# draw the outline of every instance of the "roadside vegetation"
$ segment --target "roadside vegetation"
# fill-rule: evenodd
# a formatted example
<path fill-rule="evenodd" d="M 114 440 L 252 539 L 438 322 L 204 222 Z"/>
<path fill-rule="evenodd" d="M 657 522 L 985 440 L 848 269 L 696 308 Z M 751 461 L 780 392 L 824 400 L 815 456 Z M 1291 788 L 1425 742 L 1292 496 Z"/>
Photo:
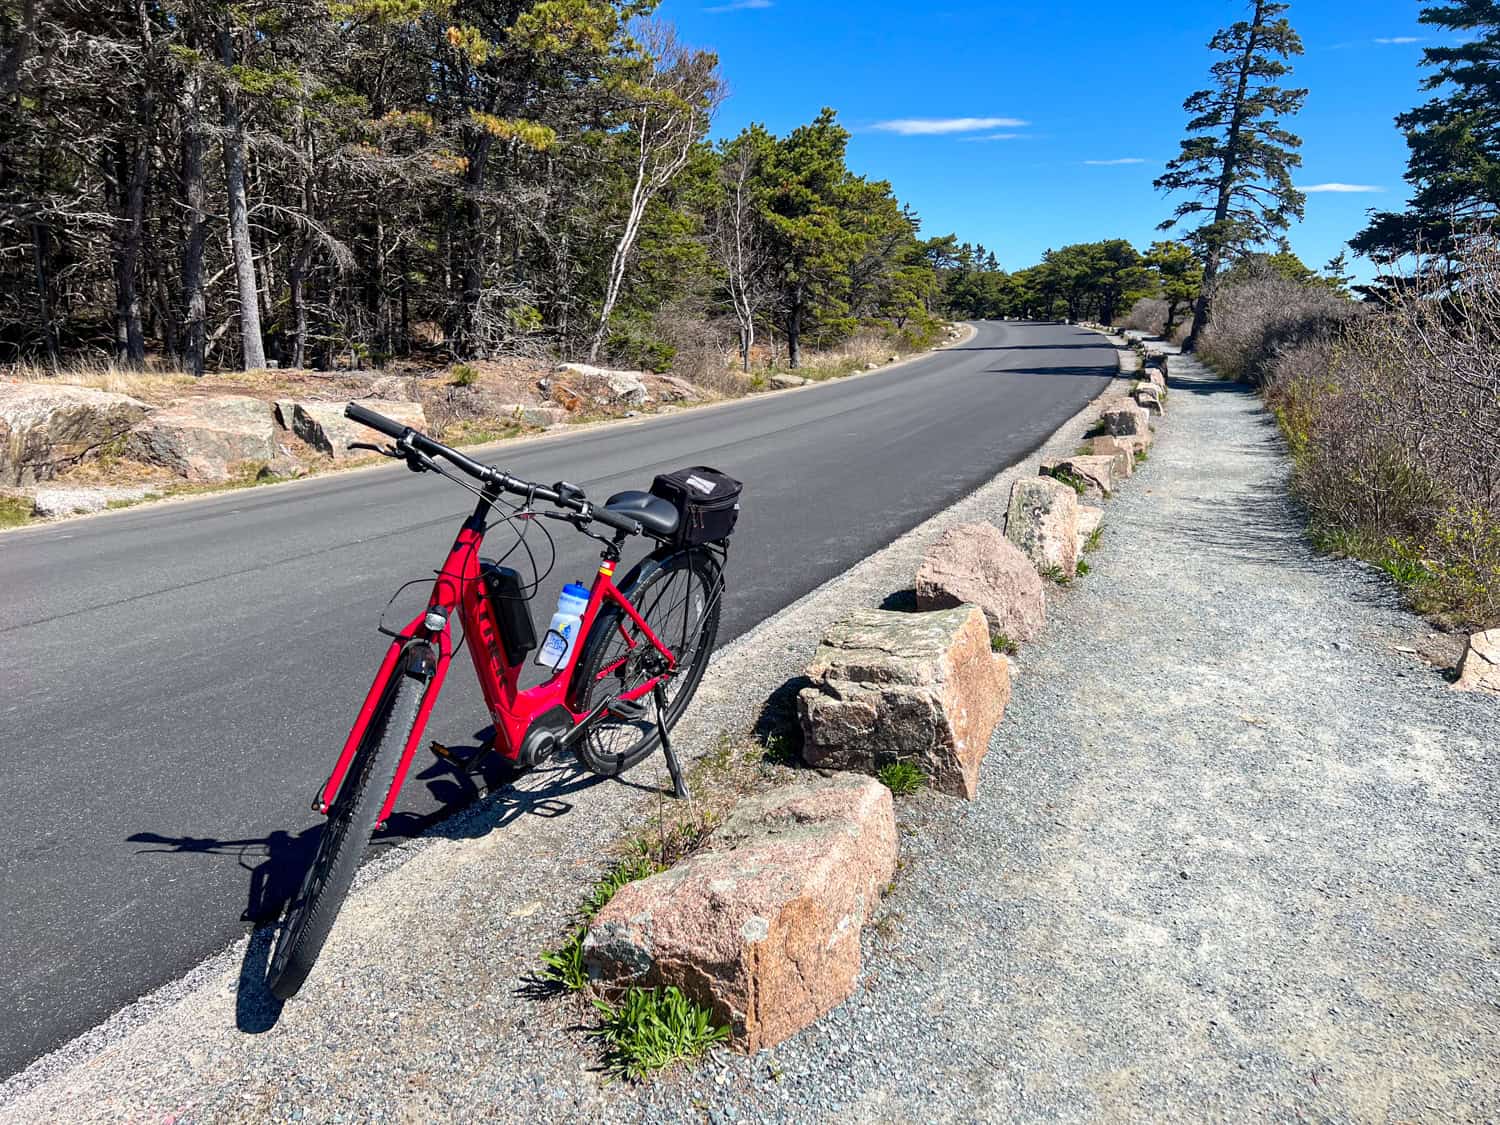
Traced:
<path fill-rule="evenodd" d="M 1458 243 L 1442 269 L 1424 269 L 1392 282 L 1380 303 L 1371 307 L 1329 294 L 1325 288 L 1262 272 L 1222 291 L 1215 319 L 1204 333 L 1201 354 L 1223 375 L 1259 383 L 1288 440 L 1294 462 L 1294 491 L 1308 513 L 1311 537 L 1321 549 L 1378 565 L 1403 587 L 1415 607 L 1449 625 L 1478 629 L 1500 625 L 1500 248 L 1492 236 L 1476 234 Z"/>
<path fill-rule="evenodd" d="M 832 108 L 781 136 L 754 125 L 720 144 L 707 137 L 725 88 L 714 53 L 685 47 L 646 4 L 615 0 L 494 4 L 375 0 L 330 5 L 281 0 L 256 7 L 43 5 L 25 19 L 0 19 L 0 134 L 9 190 L 0 194 L 0 362 L 79 376 L 103 370 L 201 374 L 238 369 L 447 370 L 461 388 L 476 381 L 475 359 L 572 359 L 675 374 L 720 393 L 734 393 L 738 376 L 804 367 L 807 357 L 866 335 L 883 354 L 921 349 L 939 336 L 950 238 L 926 239 L 888 182 L 854 174 L 844 160 L 849 137 Z"/>
<path fill-rule="evenodd" d="M 1412 153 L 1407 177 L 1413 195 L 1406 211 L 1378 213 L 1350 245 L 1384 265 L 1385 277 L 1361 290 L 1362 304 L 1349 299 L 1340 259 L 1319 277 L 1286 254 L 1243 256 L 1229 272 L 1202 336 L 1200 352 L 1220 373 L 1260 385 L 1292 448 L 1295 492 L 1307 510 L 1312 539 L 1328 552 L 1363 559 L 1383 569 L 1406 591 L 1414 607 L 1451 626 L 1478 629 L 1500 626 L 1500 245 L 1494 233 L 1500 202 L 1500 22 L 1491 6 L 1451 0 L 1423 10 L 1421 22 L 1464 37 L 1462 42 L 1425 49 L 1422 62 L 1433 98 L 1397 120 Z"/>

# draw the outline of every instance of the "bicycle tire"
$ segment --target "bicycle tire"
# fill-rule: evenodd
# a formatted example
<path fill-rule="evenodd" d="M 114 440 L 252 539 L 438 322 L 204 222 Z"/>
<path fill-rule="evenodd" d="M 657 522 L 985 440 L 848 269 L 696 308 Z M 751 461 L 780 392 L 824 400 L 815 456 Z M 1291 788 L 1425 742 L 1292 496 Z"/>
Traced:
<path fill-rule="evenodd" d="M 374 716 L 324 824 L 317 852 L 296 895 L 287 903 L 266 980 L 272 993 L 283 1002 L 297 995 L 316 962 L 350 889 L 410 736 L 427 686 L 426 681 L 409 670 L 411 654 L 402 657 L 379 709 Z"/>
<path fill-rule="evenodd" d="M 719 625 L 724 580 L 718 561 L 706 550 L 694 549 L 650 557 L 632 572 L 620 589 L 656 634 L 678 656 L 678 667 L 666 685 L 667 701 L 665 724 L 670 731 L 695 695 L 712 652 Z M 620 671 L 601 680 L 600 673 L 630 649 L 620 644 L 624 634 L 639 637 L 639 629 L 616 604 L 608 603 L 588 632 L 575 674 L 575 710 L 587 711 L 649 679 L 651 675 L 627 663 Z M 599 775 L 618 776 L 641 762 L 660 747 L 660 738 L 651 694 L 643 698 L 647 714 L 643 719 L 631 720 L 608 717 L 600 721 L 577 743 L 577 755 L 584 766 Z M 680 605 L 685 610 L 680 623 L 671 616 Z M 681 602 L 674 585 L 685 578 Z"/>

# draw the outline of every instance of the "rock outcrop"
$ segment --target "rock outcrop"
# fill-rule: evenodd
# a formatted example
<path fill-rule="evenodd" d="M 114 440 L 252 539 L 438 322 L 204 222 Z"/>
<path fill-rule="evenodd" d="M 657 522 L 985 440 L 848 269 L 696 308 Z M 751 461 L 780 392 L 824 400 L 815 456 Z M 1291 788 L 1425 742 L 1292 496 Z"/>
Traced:
<path fill-rule="evenodd" d="M 148 405 L 130 396 L 66 384 L 0 382 L 0 485 L 22 485 L 48 480 L 121 440 L 149 411 Z"/>
<path fill-rule="evenodd" d="M 1010 695 L 1009 668 L 1003 657 L 992 652 L 989 626 L 981 609 L 969 605 L 921 614 L 859 609 L 829 627 L 806 673 L 814 683 L 799 694 L 797 705 L 804 738 L 803 757 L 813 767 L 873 772 L 890 762 L 905 761 L 919 768 L 937 791 L 971 799 L 976 793 L 980 765 L 987 752 L 990 735 L 1002 717 Z"/>
<path fill-rule="evenodd" d="M 1007 514 L 1005 534 L 1031 561 L 1038 570 L 1045 574 L 1055 569 L 1068 578 L 1075 576 L 1079 545 L 1077 531 L 1078 496 L 1072 487 L 1049 477 L 1039 477 L 1018 479 L 1013 486 Z"/>
<path fill-rule="evenodd" d="M 1042 632 L 1046 619 L 1044 586 L 1032 562 L 995 527 L 987 522 L 950 527 L 927 551 L 916 577 L 916 599 L 919 610 L 947 609 L 966 604 L 977 606 L 984 614 L 991 633 L 1019 642 L 1032 640 Z"/>
<path fill-rule="evenodd" d="M 779 373 L 770 377 L 769 384 L 776 389 L 792 389 L 808 385 L 813 382 L 810 378 L 785 373 Z"/>
<path fill-rule="evenodd" d="M 386 444 L 389 440 L 386 436 L 344 417 L 346 403 L 297 401 L 293 403 L 278 403 L 279 413 L 285 423 L 288 404 L 291 408 L 290 429 L 311 447 L 337 460 L 368 455 L 366 451 L 350 450 L 349 445 L 354 442 Z M 365 399 L 360 404 L 414 429 L 426 430 L 427 422 L 423 408 L 419 403 L 391 400 Z"/>
<path fill-rule="evenodd" d="M 590 976 L 606 991 L 623 986 L 675 986 L 712 1012 L 716 1023 L 730 1028 L 734 1045 L 748 1053 L 778 1044 L 844 1000 L 853 992 L 860 965 L 860 931 L 895 872 L 897 857 L 896 827 L 889 790 L 875 780 L 845 773 L 816 777 L 743 799 L 702 850 L 668 871 L 622 887 L 591 923 L 582 948 Z"/>
<path fill-rule="evenodd" d="M 1500 695 L 1500 627 L 1471 635 L 1459 668 L 1459 676 L 1453 687 L 1457 690 L 1486 692 Z"/>
<path fill-rule="evenodd" d="M 566 420 L 567 412 L 562 406 L 538 405 L 526 403 L 504 403 L 498 405 L 493 412 L 496 417 L 529 427 L 548 428 Z"/>
<path fill-rule="evenodd" d="M 279 454 L 271 406 L 263 400 L 246 396 L 224 395 L 180 399 L 151 414 L 132 429 L 125 449 L 126 455 L 136 460 L 165 467 L 188 480 L 211 482 L 228 479 L 240 465 L 273 462 Z"/>
<path fill-rule="evenodd" d="M 648 390 L 652 391 L 658 400 L 670 402 L 694 402 L 701 401 L 707 397 L 701 389 L 685 379 L 669 375 L 652 375 L 647 378 Z"/>
<path fill-rule="evenodd" d="M 604 400 L 627 405 L 638 406 L 650 400 L 650 392 L 644 381 L 645 372 L 610 369 L 580 363 L 564 363 L 555 368 L 558 373 L 567 375 L 571 383 L 588 388 L 595 396 Z"/>

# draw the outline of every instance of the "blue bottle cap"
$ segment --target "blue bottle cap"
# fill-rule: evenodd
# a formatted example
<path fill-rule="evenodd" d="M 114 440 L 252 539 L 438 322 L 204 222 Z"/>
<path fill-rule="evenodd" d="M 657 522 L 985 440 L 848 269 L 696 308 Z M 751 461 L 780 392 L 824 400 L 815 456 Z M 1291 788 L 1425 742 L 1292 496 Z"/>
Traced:
<path fill-rule="evenodd" d="M 589 599 L 590 593 L 589 588 L 577 583 L 568 583 L 563 589 L 563 595 L 570 597 L 585 600 Z"/>

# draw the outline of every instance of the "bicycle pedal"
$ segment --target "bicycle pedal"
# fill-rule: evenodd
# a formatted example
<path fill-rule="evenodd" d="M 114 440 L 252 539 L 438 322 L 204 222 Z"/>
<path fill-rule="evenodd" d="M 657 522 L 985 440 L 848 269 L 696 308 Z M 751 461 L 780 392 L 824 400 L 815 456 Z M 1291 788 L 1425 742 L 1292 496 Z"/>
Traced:
<path fill-rule="evenodd" d="M 436 741 L 431 741 L 429 748 L 430 752 L 439 759 L 454 764 L 460 764 L 462 759 L 453 753 L 449 747 Z"/>
<path fill-rule="evenodd" d="M 647 718 L 647 711 L 645 705 L 639 701 L 614 700 L 609 704 L 607 710 L 611 716 L 631 722 L 642 721 Z"/>

